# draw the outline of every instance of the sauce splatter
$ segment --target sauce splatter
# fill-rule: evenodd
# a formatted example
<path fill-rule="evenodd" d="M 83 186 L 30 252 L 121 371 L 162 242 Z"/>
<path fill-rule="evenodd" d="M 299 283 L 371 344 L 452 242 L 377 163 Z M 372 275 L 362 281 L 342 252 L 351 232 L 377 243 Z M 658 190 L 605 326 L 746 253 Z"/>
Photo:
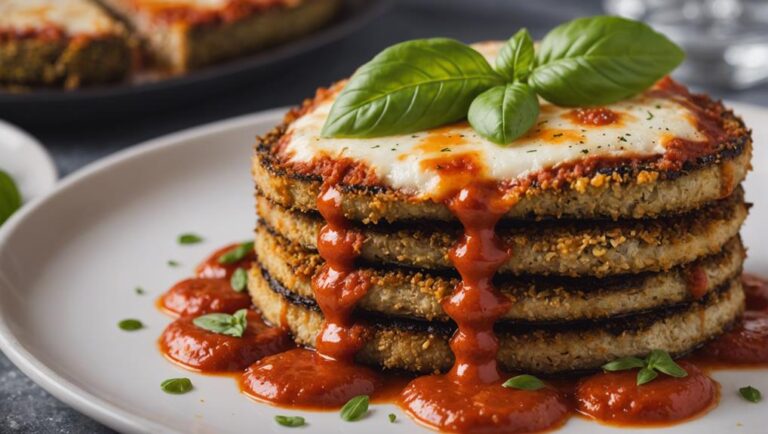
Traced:
<path fill-rule="evenodd" d="M 587 126 L 593 126 L 595 127 L 608 125 L 616 123 L 620 120 L 620 114 L 605 107 L 588 107 L 586 108 L 579 108 L 566 113 L 564 116 L 576 123 Z"/>
<path fill-rule="evenodd" d="M 692 363 L 682 361 L 678 364 L 689 374 L 682 378 L 674 378 L 661 374 L 655 380 L 640 386 L 636 384 L 637 370 L 599 373 L 581 380 L 576 387 L 575 394 L 578 411 L 598 421 L 625 426 L 665 425 L 679 422 L 692 418 L 705 412 L 717 403 L 717 384 Z"/>
<path fill-rule="evenodd" d="M 228 280 L 217 278 L 189 278 L 179 282 L 161 296 L 158 302 L 161 309 L 171 314 L 182 316 L 197 316 L 209 313 L 219 312 L 231 314 L 240 309 L 247 308 L 251 305 L 250 296 L 245 292 L 234 292 Z"/>
<path fill-rule="evenodd" d="M 267 326 L 257 312 L 249 311 L 247 315 L 248 325 L 242 337 L 236 337 L 215 333 L 199 328 L 193 324 L 193 317 L 183 317 L 174 321 L 166 328 L 159 341 L 159 345 L 163 354 L 171 360 L 187 368 L 207 373 L 240 371 L 262 358 L 294 347 L 293 341 L 287 333 L 280 329 Z"/>

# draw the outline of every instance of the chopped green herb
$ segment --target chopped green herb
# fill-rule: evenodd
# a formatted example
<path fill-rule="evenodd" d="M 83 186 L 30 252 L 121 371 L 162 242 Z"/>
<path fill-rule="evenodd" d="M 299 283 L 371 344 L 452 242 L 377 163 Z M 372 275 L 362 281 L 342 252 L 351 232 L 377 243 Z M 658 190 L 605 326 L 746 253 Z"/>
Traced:
<path fill-rule="evenodd" d="M 586 149 L 582 149 L 580 152 L 584 154 L 588 154 L 589 152 L 590 151 Z"/>
<path fill-rule="evenodd" d="M 213 313 L 204 315 L 197 317 L 192 321 L 194 325 L 202 329 L 216 333 L 234 337 L 242 337 L 247 327 L 247 309 L 240 309 L 232 315 L 224 313 Z"/>
<path fill-rule="evenodd" d="M 618 359 L 601 366 L 606 371 L 619 371 L 640 368 L 637 375 L 637 385 L 643 385 L 657 378 L 659 372 L 672 377 L 679 378 L 687 376 L 687 372 L 674 361 L 668 353 L 662 350 L 652 350 L 645 359 L 641 359 L 634 357 L 627 357 Z"/>
<path fill-rule="evenodd" d="M 390 423 L 394 423 L 396 421 L 397 417 L 394 413 L 390 413 L 389 415 L 388 413 L 388 418 Z"/>
<path fill-rule="evenodd" d="M 510 378 L 501 385 L 506 388 L 511 388 L 523 390 L 538 390 L 545 387 L 544 383 L 536 377 L 531 375 L 523 374 Z"/>
<path fill-rule="evenodd" d="M 563 133 L 555 133 L 557 134 L 553 134 L 552 137 L 555 138 L 563 136 Z"/>
<path fill-rule="evenodd" d="M 300 416 L 292 416 L 276 415 L 274 419 L 279 424 L 283 426 L 290 427 L 297 427 L 305 425 L 305 419 Z"/>
<path fill-rule="evenodd" d="M 762 400 L 761 392 L 757 389 L 751 386 L 747 386 L 739 389 L 739 393 L 745 400 L 756 403 Z"/>
<path fill-rule="evenodd" d="M 342 408 L 340 415 L 343 420 L 350 422 L 359 420 L 368 412 L 369 400 L 369 396 L 365 395 L 360 395 L 350 399 Z"/>
<path fill-rule="evenodd" d="M 230 278 L 230 283 L 234 291 L 238 292 L 242 292 L 246 288 L 247 282 L 247 274 L 244 268 L 237 268 Z"/>
<path fill-rule="evenodd" d="M 451 150 L 451 148 L 444 148 L 439 152 L 450 152 Z"/>
<path fill-rule="evenodd" d="M 620 136 L 619 135 L 618 140 L 623 142 L 627 142 L 627 140 L 624 136 Z"/>
<path fill-rule="evenodd" d="M 534 153 L 538 151 L 534 149 L 533 150 L 529 150 L 525 152 L 527 153 Z"/>
<path fill-rule="evenodd" d="M 191 380 L 188 378 L 174 378 L 165 380 L 161 384 L 161 389 L 165 392 L 171 394 L 183 394 L 189 392 L 193 387 Z"/>
<path fill-rule="evenodd" d="M 137 295 L 141 295 L 145 294 L 145 290 L 141 287 L 135 287 L 135 290 L 134 290 Z"/>
<path fill-rule="evenodd" d="M 172 267 L 176 267 L 180 266 L 180 263 L 174 260 L 168 260 L 167 263 L 168 266 Z"/>
<path fill-rule="evenodd" d="M 136 319 L 124 319 L 118 323 L 119 328 L 125 331 L 135 331 L 143 328 L 144 327 L 142 322 Z"/>
<path fill-rule="evenodd" d="M 178 243 L 184 245 L 192 244 L 196 244 L 202 242 L 203 238 L 195 234 L 191 233 L 187 233 L 179 235 L 178 239 Z"/>
<path fill-rule="evenodd" d="M 22 206 L 22 199 L 19 191 L 13 179 L 4 171 L 0 170 L 0 226 L 17 210 Z"/>
<path fill-rule="evenodd" d="M 244 242 L 233 248 L 224 253 L 219 257 L 218 262 L 222 264 L 232 264 L 241 260 L 245 258 L 248 254 L 252 252 L 254 247 L 254 242 Z"/>
<path fill-rule="evenodd" d="M 646 120 L 650 120 L 654 118 L 654 116 L 652 112 L 648 111 L 647 110 L 648 118 L 647 116 Z"/>

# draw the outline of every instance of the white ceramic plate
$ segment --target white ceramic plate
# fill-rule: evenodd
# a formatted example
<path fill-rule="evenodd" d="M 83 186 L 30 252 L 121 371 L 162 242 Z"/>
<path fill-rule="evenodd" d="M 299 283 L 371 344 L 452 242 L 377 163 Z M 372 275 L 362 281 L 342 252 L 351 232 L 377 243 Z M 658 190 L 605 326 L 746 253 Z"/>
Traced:
<path fill-rule="evenodd" d="M 365 420 L 353 423 L 342 422 L 337 414 L 288 411 L 256 403 L 240 395 L 233 379 L 192 374 L 166 362 L 155 348 L 156 339 L 170 320 L 154 308 L 154 299 L 177 280 L 191 274 L 193 265 L 218 245 L 251 237 L 254 218 L 249 162 L 253 137 L 280 122 L 281 109 L 217 123 L 158 139 L 98 162 L 65 180 L 53 194 L 17 214 L 0 231 L 0 348 L 34 381 L 75 408 L 116 429 L 129 432 L 228 433 L 290 432 L 274 423 L 274 414 L 303 414 L 310 423 L 301 432 L 332 433 L 402 433 L 427 432 L 390 405 L 376 405 Z M 714 377 L 722 384 L 722 403 L 711 413 L 692 422 L 660 431 L 679 433 L 725 432 L 730 429 L 740 433 L 764 432 L 768 402 L 751 405 L 737 396 L 737 388 L 750 383 L 768 393 L 768 370 L 717 372 Z M 768 274 L 768 234 L 759 223 L 768 221 L 768 170 L 762 170 L 768 160 L 760 145 L 768 140 L 768 111 L 741 105 L 738 110 L 756 130 L 755 172 L 750 175 L 747 188 L 750 199 L 756 203 L 744 233 L 750 249 L 749 269 Z M 163 379 L 188 375 L 196 386 L 192 393 L 176 396 L 163 393 L 158 386 Z M 588 433 L 624 432 L 572 417 L 561 433 Z M 177 246 L 175 236 L 188 230 L 205 235 L 206 243 L 193 246 Z M 116 322 L 127 317 L 140 318 L 148 328 L 131 334 L 117 329 Z M 133 293 L 137 284 L 149 291 L 144 297 Z M 388 424 L 387 413 L 399 414 L 396 425 Z M 182 267 L 170 268 L 165 264 L 170 258 L 181 262 Z"/>
<path fill-rule="evenodd" d="M 54 187 L 57 179 L 57 171 L 51 157 L 37 140 L 22 130 L 0 119 L 0 168 L 9 174 L 17 184 L 22 195 L 24 202 L 43 195 Z"/>

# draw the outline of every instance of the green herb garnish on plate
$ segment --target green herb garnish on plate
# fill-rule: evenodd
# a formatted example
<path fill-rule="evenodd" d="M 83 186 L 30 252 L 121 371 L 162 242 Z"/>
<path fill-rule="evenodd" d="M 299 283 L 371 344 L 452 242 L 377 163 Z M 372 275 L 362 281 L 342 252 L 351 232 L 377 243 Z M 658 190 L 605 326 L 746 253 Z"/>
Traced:
<path fill-rule="evenodd" d="M 139 320 L 135 319 L 126 319 L 119 321 L 118 326 L 121 330 L 128 331 L 135 331 L 143 328 L 144 327 L 143 323 Z"/>
<path fill-rule="evenodd" d="M 242 292 L 246 288 L 247 284 L 247 279 L 248 279 L 246 270 L 242 268 L 237 268 L 232 275 L 230 279 L 230 284 L 234 291 L 238 292 Z"/>
<path fill-rule="evenodd" d="M 274 418 L 277 423 L 283 426 L 290 427 L 299 427 L 305 425 L 305 419 L 300 416 L 292 416 L 276 415 Z"/>
<path fill-rule="evenodd" d="M 650 87 L 682 62 L 684 54 L 679 47 L 643 23 L 610 15 L 576 19 L 558 26 L 543 38 L 537 50 L 526 29 L 520 30 L 502 47 L 493 67 L 476 50 L 456 40 L 437 38 L 406 41 L 387 48 L 357 70 L 335 100 L 322 131 L 324 137 L 355 137 L 366 138 L 409 133 L 433 128 L 467 118 L 474 129 L 483 137 L 497 144 L 509 144 L 535 124 L 539 110 L 539 97 L 559 106 L 584 106 L 610 104 L 631 97 Z"/>
<path fill-rule="evenodd" d="M 739 389 L 739 392 L 742 397 L 749 402 L 756 403 L 762 400 L 761 392 L 757 389 L 751 386 L 747 386 Z"/>
<path fill-rule="evenodd" d="M 367 414 L 369 405 L 369 396 L 365 395 L 359 395 L 352 398 L 341 408 L 340 417 L 344 420 L 350 422 L 359 420 Z"/>
<path fill-rule="evenodd" d="M 219 257 L 218 262 L 221 264 L 232 264 L 237 262 L 245 258 L 249 253 L 253 251 L 254 243 L 249 241 L 240 244 L 224 253 Z"/>
<path fill-rule="evenodd" d="M 659 372 L 672 377 L 679 378 L 685 377 L 689 374 L 675 362 L 667 352 L 660 350 L 653 350 L 644 360 L 636 357 L 627 357 L 618 359 L 601 366 L 606 371 L 619 371 L 640 368 L 637 375 L 637 385 L 642 385 L 654 380 L 657 377 Z"/>
<path fill-rule="evenodd" d="M 16 211 L 22 206 L 22 198 L 14 180 L 4 171 L 0 170 L 0 226 Z"/>
<path fill-rule="evenodd" d="M 231 315 L 224 313 L 213 313 L 204 315 L 197 317 L 193 320 L 193 324 L 199 328 L 212 332 L 234 337 L 242 337 L 247 327 L 247 309 L 241 309 Z"/>
<path fill-rule="evenodd" d="M 538 390 L 546 386 L 539 378 L 527 374 L 523 374 L 510 378 L 501 385 L 506 388 L 512 388 L 516 389 L 533 391 Z"/>
<path fill-rule="evenodd" d="M 202 237 L 196 234 L 192 233 L 186 233 L 178 236 L 177 241 L 179 244 L 186 245 L 195 244 L 199 243 L 203 241 Z"/>
<path fill-rule="evenodd" d="M 188 392 L 192 390 L 193 386 L 191 380 L 188 378 L 172 378 L 166 380 L 161 383 L 161 389 L 165 392 L 171 394 L 183 394 Z"/>

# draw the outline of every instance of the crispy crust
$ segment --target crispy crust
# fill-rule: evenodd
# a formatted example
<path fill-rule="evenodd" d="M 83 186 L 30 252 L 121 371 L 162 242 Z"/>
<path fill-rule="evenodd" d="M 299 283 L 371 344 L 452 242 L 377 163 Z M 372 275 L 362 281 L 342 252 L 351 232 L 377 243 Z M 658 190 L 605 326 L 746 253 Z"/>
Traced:
<path fill-rule="evenodd" d="M 582 322 L 562 324 L 550 327 L 498 327 L 497 332 L 500 343 L 499 360 L 504 369 L 544 373 L 594 369 L 611 360 L 622 357 L 643 355 L 653 349 L 662 349 L 676 355 L 687 353 L 723 331 L 733 322 L 743 309 L 744 296 L 739 278 L 734 279 L 699 301 L 645 314 L 596 322 Z M 357 321 L 367 329 L 367 342 L 356 358 L 361 362 L 378 366 L 421 372 L 444 371 L 452 365 L 452 354 L 447 343 L 453 328 L 435 323 L 368 316 Z M 311 346 L 322 322 L 322 315 L 314 310 L 292 303 L 273 290 L 257 265 L 249 272 L 249 290 L 255 304 L 267 320 L 278 324 L 285 320 L 284 325 L 290 328 L 297 343 Z"/>
<path fill-rule="evenodd" d="M 0 41 L 0 83 L 19 86 L 46 85 L 73 88 L 83 85 L 116 81 L 124 78 L 131 70 L 131 47 L 126 35 L 105 36 L 49 38 L 45 36 L 37 38 L 33 37 L 26 37 L 19 39 L 7 39 Z"/>
<path fill-rule="evenodd" d="M 672 216 L 655 219 L 610 221 L 579 221 L 557 220 L 509 224 L 503 224 L 497 230 L 499 234 L 512 249 L 513 255 L 500 269 L 501 273 L 604 277 L 608 275 L 668 270 L 674 267 L 720 251 L 725 243 L 736 235 L 748 212 L 748 207 L 743 201 L 743 191 L 739 188 L 733 195 L 699 210 L 680 216 Z M 370 263 L 380 263 L 439 270 L 449 270 L 453 268 L 448 255 L 461 233 L 459 225 L 436 225 L 432 222 L 404 225 L 383 224 L 358 226 L 365 238 L 361 251 L 361 258 Z M 257 196 L 257 213 L 268 228 L 300 246 L 312 250 L 316 249 L 317 234 L 323 223 L 319 215 L 286 210 L 261 196 Z"/>
<path fill-rule="evenodd" d="M 713 147 L 713 152 L 676 164 L 668 164 L 662 159 L 631 161 L 614 161 L 605 166 L 594 166 L 591 173 L 564 179 L 554 183 L 534 179 L 519 201 L 507 214 L 507 218 L 554 217 L 566 216 L 580 218 L 608 217 L 613 218 L 639 218 L 694 209 L 706 203 L 728 195 L 744 178 L 750 168 L 751 150 L 751 134 L 740 118 L 717 101 L 699 95 L 693 97 L 693 103 L 719 119 L 720 125 L 727 135 L 727 139 Z M 288 113 L 283 124 L 257 140 L 252 168 L 257 190 L 282 206 L 307 211 L 315 209 L 315 202 L 322 180 L 322 173 L 306 173 L 281 160 L 280 141 L 289 125 L 316 101 L 308 100 L 303 106 Z M 346 218 L 365 222 L 392 221 L 418 219 L 453 221 L 452 215 L 444 204 L 417 198 L 391 188 L 380 182 L 372 182 L 369 175 L 363 183 L 359 176 L 344 180 L 339 187 L 343 194 L 342 201 Z M 319 92 L 318 100 L 327 93 Z"/>
<path fill-rule="evenodd" d="M 516 277 L 500 275 L 495 279 L 496 287 L 514 302 L 502 318 L 506 320 L 533 322 L 545 322 L 605 318 L 651 310 L 686 302 L 692 299 L 689 283 L 694 270 L 700 270 L 707 276 L 705 293 L 712 291 L 727 281 L 740 275 L 745 252 L 738 237 L 727 242 L 721 253 L 707 257 L 686 266 L 676 267 L 668 272 L 618 276 L 603 279 L 583 278 L 550 278 L 539 276 Z M 357 307 L 362 311 L 383 315 L 437 321 L 449 321 L 440 304 L 441 300 L 453 291 L 459 279 L 454 273 L 434 273 L 397 267 L 366 267 L 362 269 L 370 278 L 371 286 Z M 258 227 L 256 235 L 255 250 L 265 274 L 275 281 L 273 288 L 281 288 L 283 296 L 309 308 L 317 309 L 310 280 L 324 262 L 316 253 L 294 245 L 278 235 L 272 234 L 264 227 Z"/>

